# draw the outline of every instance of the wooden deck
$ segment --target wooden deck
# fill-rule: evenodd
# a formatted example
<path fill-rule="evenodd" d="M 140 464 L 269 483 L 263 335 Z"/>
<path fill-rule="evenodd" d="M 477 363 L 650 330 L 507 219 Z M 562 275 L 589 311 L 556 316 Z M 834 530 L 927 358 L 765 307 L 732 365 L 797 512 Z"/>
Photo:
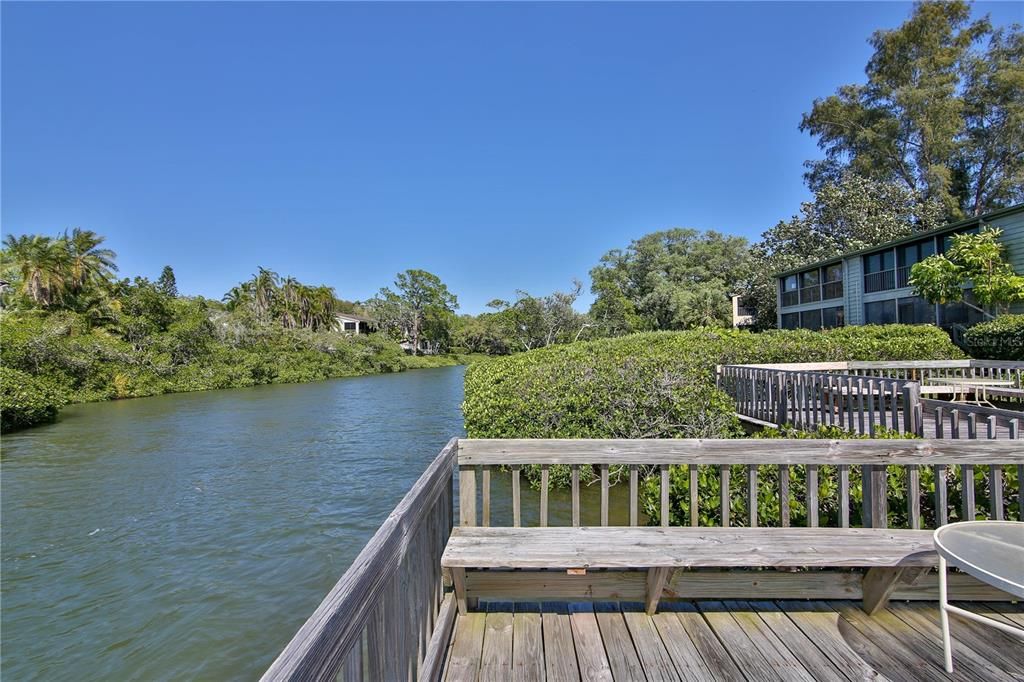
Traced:
<path fill-rule="evenodd" d="M 629 603 L 518 604 L 482 601 L 480 610 L 457 618 L 442 679 L 455 681 L 484 680 L 894 680 L 958 680 L 989 681 L 1024 680 L 1024 642 L 992 628 L 953 618 L 954 674 L 944 673 L 936 603 L 894 603 L 874 617 L 866 616 L 855 601 L 730 602 L 667 602 L 654 617 L 643 614 L 642 605 Z M 965 607 L 1024 627 L 1024 606 L 1006 603 L 960 603 Z"/>

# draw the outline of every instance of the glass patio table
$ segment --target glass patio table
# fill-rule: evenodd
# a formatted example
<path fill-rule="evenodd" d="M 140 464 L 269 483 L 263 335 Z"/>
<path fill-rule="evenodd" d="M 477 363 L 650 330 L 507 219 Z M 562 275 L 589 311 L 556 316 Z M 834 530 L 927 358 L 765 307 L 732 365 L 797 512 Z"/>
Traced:
<path fill-rule="evenodd" d="M 935 531 L 934 542 L 939 558 L 939 581 L 940 611 L 946 672 L 952 672 L 952 656 L 949 626 L 949 612 L 999 629 L 1024 640 L 1024 629 L 948 604 L 947 585 L 947 566 L 953 566 L 983 582 L 1024 600 L 1024 522 L 1000 521 L 967 521 L 945 525 Z"/>

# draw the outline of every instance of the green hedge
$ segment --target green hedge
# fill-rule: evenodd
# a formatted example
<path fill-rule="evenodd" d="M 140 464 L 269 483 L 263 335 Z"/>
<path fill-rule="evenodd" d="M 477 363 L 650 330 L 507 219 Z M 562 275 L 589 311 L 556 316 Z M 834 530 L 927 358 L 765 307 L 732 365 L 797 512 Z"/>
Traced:
<path fill-rule="evenodd" d="M 851 327 L 819 332 L 801 330 L 754 333 L 736 330 L 704 329 L 680 332 L 654 332 L 546 348 L 470 366 L 466 373 L 464 410 L 467 435 L 480 438 L 725 437 L 738 433 L 731 400 L 714 387 L 715 365 L 724 364 L 867 360 L 913 360 L 963 358 L 963 354 L 951 343 L 946 333 L 935 327 L 892 325 Z"/>
<path fill-rule="evenodd" d="M 965 333 L 964 342 L 973 357 L 981 359 L 1004 360 L 1024 360 L 1024 315 L 1002 315 L 991 321 L 979 324 L 972 327 Z"/>
<path fill-rule="evenodd" d="M 546 348 L 470 366 L 467 370 L 463 408 L 469 438 L 723 438 L 743 435 L 730 398 L 713 385 L 716 364 L 867 360 L 951 359 L 964 357 L 945 333 L 936 327 L 891 325 L 851 327 L 819 332 L 805 330 L 775 331 L 758 334 L 737 330 L 703 329 L 680 332 L 654 332 Z M 568 479 L 564 467 L 551 467 L 554 486 Z M 538 472 L 527 467 L 526 475 L 533 481 Z"/>
<path fill-rule="evenodd" d="M 60 408 L 67 402 L 58 389 L 45 380 L 17 370 L 6 367 L 0 367 L 0 431 L 6 432 L 21 428 L 54 421 Z"/>

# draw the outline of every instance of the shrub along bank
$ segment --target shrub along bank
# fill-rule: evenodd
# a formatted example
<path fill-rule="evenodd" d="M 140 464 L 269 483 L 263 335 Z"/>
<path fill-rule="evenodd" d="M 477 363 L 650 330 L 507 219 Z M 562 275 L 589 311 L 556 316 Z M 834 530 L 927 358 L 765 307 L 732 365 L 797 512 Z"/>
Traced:
<path fill-rule="evenodd" d="M 743 436 L 731 399 L 715 387 L 715 365 L 726 364 L 869 360 L 955 359 L 964 357 L 943 331 L 934 327 L 893 325 L 853 327 L 817 332 L 805 330 L 775 331 L 758 334 L 738 330 L 702 329 L 680 332 L 655 332 L 536 350 L 469 367 L 466 374 L 464 411 L 467 436 L 478 438 L 722 438 Z M 702 494 L 708 498 L 697 505 L 707 523 L 718 513 L 718 470 L 700 468 Z M 673 524 L 687 520 L 688 471 L 672 469 Z M 767 471 L 762 486 L 764 524 L 778 518 L 778 500 L 766 492 L 775 482 Z M 658 480 L 648 478 L 644 484 L 645 509 L 657 519 Z M 565 485 L 570 475 L 567 466 L 551 466 L 552 485 Z M 540 477 L 536 467 L 523 469 L 531 482 Z M 612 467 L 613 482 L 624 476 L 624 467 Z M 734 510 L 739 514 L 742 496 L 738 487 Z M 592 481 L 597 472 L 581 471 L 584 481 Z M 798 505 L 793 511 L 795 520 L 803 513 Z M 822 476 L 822 485 L 831 485 L 829 476 Z"/>
<path fill-rule="evenodd" d="M 396 343 L 380 335 L 351 335 L 267 326 L 255 328 L 226 323 L 216 325 L 202 303 L 178 298 L 172 324 L 151 328 L 142 323 L 112 332 L 109 328 L 93 325 L 83 315 L 68 311 L 51 314 L 37 312 L 5 313 L 0 318 L 0 364 L 3 368 L 0 404 L 3 432 L 53 420 L 63 404 L 149 396 L 167 393 L 250 386 L 275 383 L 299 383 L 341 377 L 461 364 L 466 358 L 444 356 L 408 357 Z"/>
<path fill-rule="evenodd" d="M 964 336 L 964 343 L 972 356 L 980 359 L 1003 360 L 1024 360 L 1024 315 L 1002 315 L 988 322 L 978 324 L 968 329 Z"/>

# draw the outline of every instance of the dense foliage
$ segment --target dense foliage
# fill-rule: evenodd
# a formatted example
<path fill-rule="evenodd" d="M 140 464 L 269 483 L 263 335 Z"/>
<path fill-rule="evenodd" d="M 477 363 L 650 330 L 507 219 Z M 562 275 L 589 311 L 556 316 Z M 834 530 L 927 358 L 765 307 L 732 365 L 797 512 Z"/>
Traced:
<path fill-rule="evenodd" d="M 353 335 L 338 331 L 337 312 L 354 312 L 355 304 L 338 299 L 330 286 L 311 286 L 261 267 L 253 278 L 234 287 L 221 302 L 179 296 L 173 268 L 165 267 L 156 283 L 143 278 L 116 280 L 115 252 L 103 247 L 104 238 L 91 231 L 76 229 L 54 237 L 35 235 L 7 236 L 0 257 L 4 282 L 0 318 L 0 363 L 4 369 L 2 389 L 3 431 L 52 420 L 65 403 L 156 395 L 162 393 L 309 381 L 344 376 L 455 364 L 464 360 L 450 356 L 412 357 L 405 355 L 396 339 L 383 334 Z"/>
<path fill-rule="evenodd" d="M 0 431 L 4 432 L 54 420 L 65 401 L 60 392 L 46 380 L 5 366 L 0 366 Z"/>
<path fill-rule="evenodd" d="M 1024 315 L 1002 315 L 993 320 L 973 326 L 965 333 L 964 342 L 971 355 L 976 358 L 998 360 L 1024 360 Z"/>
<path fill-rule="evenodd" d="M 1005 247 L 1000 240 L 1002 229 L 986 227 L 976 234 L 966 233 L 953 235 L 951 247 L 944 253 L 932 255 L 911 267 L 909 283 L 915 288 L 915 293 L 931 303 L 948 303 L 961 301 L 991 317 L 984 308 L 994 308 L 1006 313 L 1011 304 L 1024 300 L 1024 276 L 1017 274 L 1006 258 Z M 971 286 L 972 297 L 980 306 L 965 300 L 964 288 L 969 282 Z"/>
<path fill-rule="evenodd" d="M 937 359 L 964 357 L 945 333 L 935 327 L 889 326 L 850 327 L 820 332 L 800 330 L 761 333 L 709 328 L 679 332 L 653 332 L 536 350 L 472 366 L 467 370 L 464 409 L 467 435 L 479 438 L 651 438 L 694 437 L 717 438 L 742 435 L 731 399 L 715 387 L 715 366 L 721 364 L 807 361 Z M 552 468 L 556 483 L 567 477 L 560 466 Z"/>
<path fill-rule="evenodd" d="M 841 85 L 833 95 L 816 101 L 801 123 L 801 129 L 814 135 L 827 158 L 809 164 L 808 180 L 813 188 L 831 181 L 844 170 L 879 180 L 898 182 L 919 195 L 939 201 L 951 218 L 980 214 L 1024 200 L 1024 38 L 1019 25 L 996 29 L 986 16 L 972 21 L 970 4 L 961 0 L 946 2 L 923 2 L 916 4 L 909 19 L 896 29 L 875 31 L 869 42 L 875 50 L 866 67 L 866 83 Z"/>
<path fill-rule="evenodd" d="M 647 330 L 679 330 L 702 326 L 731 326 L 730 298 L 747 272 L 748 248 L 746 239 L 712 231 L 702 232 L 691 229 L 672 229 L 646 235 L 634 241 L 625 249 L 614 249 L 605 254 L 598 265 L 591 270 L 592 293 L 596 296 L 589 314 L 607 334 L 615 335 Z"/>

